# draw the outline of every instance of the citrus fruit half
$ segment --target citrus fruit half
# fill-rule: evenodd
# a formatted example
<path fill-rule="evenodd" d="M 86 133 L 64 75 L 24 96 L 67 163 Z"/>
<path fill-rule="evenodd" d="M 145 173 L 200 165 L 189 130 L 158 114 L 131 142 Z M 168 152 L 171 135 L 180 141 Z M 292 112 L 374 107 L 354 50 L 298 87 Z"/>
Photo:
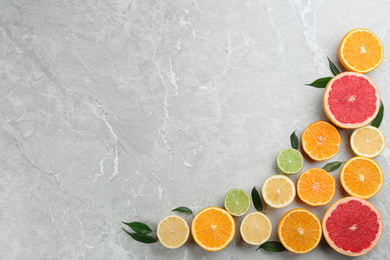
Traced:
<path fill-rule="evenodd" d="M 241 216 L 247 213 L 251 205 L 251 199 L 247 192 L 241 189 L 231 189 L 226 195 L 224 201 L 224 206 L 225 208 L 231 215 L 236 216 Z"/>
<path fill-rule="evenodd" d="M 350 256 L 358 256 L 366 254 L 374 248 L 380 239 L 382 232 L 382 219 L 380 214 L 376 207 L 367 201 L 359 198 L 351 197 L 347 197 L 339 200 L 329 207 L 324 216 L 322 221 L 323 233 L 326 241 L 334 250 L 342 254 Z"/>
<path fill-rule="evenodd" d="M 208 207 L 199 212 L 193 219 L 191 227 L 192 236 L 197 244 L 204 249 L 210 251 L 217 251 L 221 250 L 227 246 L 232 240 L 234 236 L 235 232 L 235 223 L 233 217 L 225 210 L 221 208 L 217 207 Z"/>
<path fill-rule="evenodd" d="M 299 151 L 295 149 L 291 148 L 287 148 L 285 149 L 284 149 L 278 154 L 277 159 L 277 163 L 278 167 L 283 173 L 288 174 L 295 174 L 299 172 L 303 167 L 303 161 L 304 163 L 303 157 Z"/>
<path fill-rule="evenodd" d="M 352 129 L 361 127 L 368 124 L 375 118 L 379 111 L 380 105 L 380 96 L 379 91 L 375 83 L 367 76 L 363 74 L 354 72 L 345 72 L 339 74 L 331 79 L 328 83 L 323 96 L 323 107 L 326 114 L 331 121 L 338 127 Z"/>
<path fill-rule="evenodd" d="M 287 206 L 292 203 L 295 197 L 296 193 L 295 186 L 291 179 L 283 175 L 275 175 L 268 178 L 264 183 L 262 189 L 262 193 L 264 201 L 270 206 L 276 208 L 282 208 Z"/>
<path fill-rule="evenodd" d="M 376 195 L 382 187 L 383 183 L 383 173 L 379 165 L 373 160 L 369 158 L 361 157 L 353 157 L 346 162 L 342 168 L 340 175 L 340 180 L 342 185 L 346 192 L 352 196 L 357 197 L 364 199 L 368 199 Z"/>
<path fill-rule="evenodd" d="M 340 61 L 347 70 L 363 73 L 367 73 L 377 68 L 381 63 L 383 59 L 384 51 L 383 46 L 379 38 L 372 32 L 366 29 L 357 28 L 351 31 L 346 34 L 342 40 L 339 47 L 339 52 L 338 52 Z"/>
<path fill-rule="evenodd" d="M 168 248 L 173 249 L 178 248 L 184 244 L 188 239 L 190 231 L 187 222 L 182 218 L 178 216 L 174 215 L 170 215 L 160 221 L 157 228 L 157 234 L 158 238 L 162 245 Z"/>
<path fill-rule="evenodd" d="M 299 209 L 293 209 L 284 214 L 279 223 L 278 228 L 278 235 L 281 242 L 286 249 L 294 253 L 301 254 L 307 253 L 314 249 L 319 243 L 321 239 L 322 233 L 321 223 L 318 217 L 311 212 L 305 209 L 297 208 Z"/>
<path fill-rule="evenodd" d="M 267 241 L 271 235 L 272 229 L 272 225 L 268 217 L 264 214 L 260 212 L 254 212 L 245 216 L 240 226 L 240 232 L 243 239 L 246 243 L 253 245 L 260 245 Z"/>
<path fill-rule="evenodd" d="M 386 143 L 385 138 L 382 132 L 377 128 L 373 126 L 366 126 L 355 130 L 352 134 L 350 140 L 350 144 L 353 151 L 357 156 L 362 156 L 370 158 L 373 158 L 379 155 L 384 150 Z"/>
<path fill-rule="evenodd" d="M 328 204 L 333 198 L 335 194 L 336 188 L 336 183 L 335 178 L 324 169 L 316 168 L 311 168 L 301 174 L 298 179 L 296 184 L 297 188 L 297 195 L 301 200 L 309 205 L 314 206 L 320 206 Z"/>
<path fill-rule="evenodd" d="M 304 131 L 302 135 L 302 146 L 307 155 L 314 160 L 318 161 L 322 161 L 327 160 L 333 157 L 338 153 L 340 146 L 341 142 L 341 138 L 339 133 L 335 127 L 331 124 L 327 122 L 323 121 L 318 121 L 309 125 Z"/>

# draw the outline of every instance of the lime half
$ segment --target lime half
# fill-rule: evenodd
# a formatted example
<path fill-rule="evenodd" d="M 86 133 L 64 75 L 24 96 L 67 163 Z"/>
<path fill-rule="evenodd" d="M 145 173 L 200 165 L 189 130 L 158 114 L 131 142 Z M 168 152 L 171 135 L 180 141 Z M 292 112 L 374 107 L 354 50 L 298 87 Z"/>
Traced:
<path fill-rule="evenodd" d="M 277 163 L 278 167 L 283 173 L 288 174 L 295 174 L 299 172 L 303 167 L 303 164 L 304 160 L 302 155 L 298 150 L 291 148 L 286 148 L 280 152 L 277 158 Z"/>
<path fill-rule="evenodd" d="M 248 212 L 249 209 L 251 205 L 251 201 L 250 197 L 247 192 L 241 189 L 232 189 L 226 194 L 224 202 L 224 206 L 225 208 L 231 215 L 236 216 L 241 216 Z"/>

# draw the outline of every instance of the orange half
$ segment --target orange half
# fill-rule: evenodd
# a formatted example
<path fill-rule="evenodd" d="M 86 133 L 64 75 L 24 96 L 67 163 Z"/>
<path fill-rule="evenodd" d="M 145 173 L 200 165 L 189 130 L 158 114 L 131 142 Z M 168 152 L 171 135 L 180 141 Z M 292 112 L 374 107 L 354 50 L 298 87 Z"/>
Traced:
<path fill-rule="evenodd" d="M 285 248 L 291 252 L 299 254 L 307 253 L 314 249 L 319 243 L 321 239 L 322 233 L 321 223 L 317 216 L 311 212 L 305 209 L 297 208 L 298 209 L 293 209 L 284 214 L 279 223 L 278 228 L 278 235 L 281 242 Z"/>
<path fill-rule="evenodd" d="M 376 195 L 382 187 L 383 183 L 383 174 L 382 170 L 378 164 L 373 160 L 365 157 L 361 157 L 357 156 L 350 159 L 345 163 L 340 173 L 340 180 L 342 185 L 346 192 L 352 196 L 357 197 L 363 199 L 368 199 Z"/>
<path fill-rule="evenodd" d="M 196 243 L 204 249 L 208 251 L 217 251 L 221 250 L 227 246 L 232 240 L 235 234 L 235 222 L 232 216 L 225 210 L 221 208 L 217 207 L 209 207 L 199 212 L 194 218 L 192 222 L 191 228 L 191 232 Z"/>
<path fill-rule="evenodd" d="M 320 168 L 311 168 L 304 172 L 300 175 L 297 181 L 297 192 L 298 196 L 301 200 L 309 205 L 314 206 L 320 206 L 328 204 L 333 198 L 335 194 L 336 188 L 336 182 L 334 177 L 325 170 Z"/>
<path fill-rule="evenodd" d="M 341 142 L 341 138 L 339 133 L 337 129 L 331 124 L 327 122 L 323 121 L 318 121 L 309 125 L 305 130 L 302 135 L 302 146 L 307 155 L 314 160 L 318 161 L 322 161 L 327 160 L 333 157 L 338 153 L 340 146 Z"/>
<path fill-rule="evenodd" d="M 377 68 L 381 63 L 383 59 L 384 51 L 383 46 L 379 38 L 372 32 L 366 29 L 359 28 L 351 31 L 345 35 L 340 44 L 339 49 L 339 57 L 340 61 L 346 69 L 356 72 L 363 73 L 367 73 Z"/>

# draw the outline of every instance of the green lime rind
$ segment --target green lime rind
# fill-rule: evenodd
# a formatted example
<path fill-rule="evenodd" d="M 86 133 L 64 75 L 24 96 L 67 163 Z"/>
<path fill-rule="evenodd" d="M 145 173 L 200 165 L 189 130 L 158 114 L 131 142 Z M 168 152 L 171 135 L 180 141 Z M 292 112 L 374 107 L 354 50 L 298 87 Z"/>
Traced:
<path fill-rule="evenodd" d="M 295 174 L 302 170 L 304 161 L 302 154 L 297 150 L 292 148 L 286 148 L 279 153 L 277 159 L 277 163 L 278 167 L 283 173 L 288 174 Z"/>
<path fill-rule="evenodd" d="M 224 201 L 224 206 L 225 208 L 231 215 L 236 216 L 241 216 L 247 213 L 250 208 L 251 204 L 251 199 L 248 193 L 241 189 L 231 189 L 226 195 Z"/>

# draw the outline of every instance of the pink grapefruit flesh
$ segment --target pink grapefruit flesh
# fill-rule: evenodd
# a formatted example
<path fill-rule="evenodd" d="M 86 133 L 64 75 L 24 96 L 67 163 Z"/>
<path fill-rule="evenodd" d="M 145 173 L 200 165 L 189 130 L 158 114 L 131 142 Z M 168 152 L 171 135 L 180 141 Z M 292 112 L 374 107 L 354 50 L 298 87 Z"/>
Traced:
<path fill-rule="evenodd" d="M 382 232 L 382 219 L 380 213 L 372 204 L 365 200 L 354 197 L 346 197 L 335 202 L 326 212 L 322 220 L 323 232 L 325 238 L 329 245 L 336 251 L 342 254 L 350 256 L 358 256 L 366 254 L 374 248 L 380 239 Z"/>
<path fill-rule="evenodd" d="M 323 103 L 324 110 L 329 119 L 338 127 L 352 129 L 364 126 L 371 122 L 376 116 L 378 114 L 380 105 L 380 96 L 379 91 L 376 85 L 369 77 L 364 74 L 353 72 L 345 72 L 339 74 L 330 80 L 324 92 Z"/>

